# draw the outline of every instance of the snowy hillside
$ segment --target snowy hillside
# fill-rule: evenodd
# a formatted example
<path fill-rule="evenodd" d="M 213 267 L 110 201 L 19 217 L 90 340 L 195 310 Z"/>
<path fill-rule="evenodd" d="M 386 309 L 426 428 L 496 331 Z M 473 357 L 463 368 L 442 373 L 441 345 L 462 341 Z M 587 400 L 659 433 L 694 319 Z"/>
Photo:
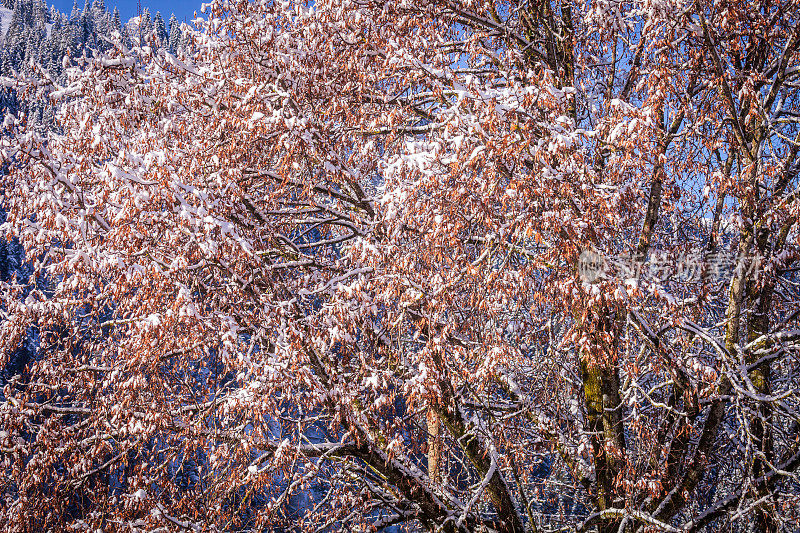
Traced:
<path fill-rule="evenodd" d="M 0 36 L 4 37 L 6 34 L 11 23 L 13 12 L 11 9 L 0 7 Z"/>
<path fill-rule="evenodd" d="M 5 7 L 0 7 L 0 38 L 4 39 L 7 33 L 12 21 L 13 15 L 13 10 Z M 47 33 L 47 37 L 50 37 L 51 31 L 53 24 L 51 23 L 46 23 L 45 26 Z M 4 42 L 0 44 L 1 45 L 5 44 Z"/>

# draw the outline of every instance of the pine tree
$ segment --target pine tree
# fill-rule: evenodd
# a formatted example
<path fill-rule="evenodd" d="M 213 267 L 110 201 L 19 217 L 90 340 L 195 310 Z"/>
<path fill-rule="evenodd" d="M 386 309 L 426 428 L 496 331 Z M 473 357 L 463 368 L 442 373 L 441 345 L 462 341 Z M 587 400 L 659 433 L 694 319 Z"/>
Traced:
<path fill-rule="evenodd" d="M 36 27 L 29 26 L 24 32 L 25 38 L 25 49 L 23 61 L 28 64 L 32 61 L 38 62 L 41 52 L 41 46 L 43 35 Z"/>
<path fill-rule="evenodd" d="M 33 19 L 33 23 L 38 30 L 45 31 L 46 26 L 48 14 L 46 6 L 37 1 L 34 5 Z"/>
<path fill-rule="evenodd" d="M 191 38 L 189 33 L 184 32 L 180 32 L 180 38 L 179 36 L 177 51 L 180 52 L 189 49 L 192 44 Z"/>
<path fill-rule="evenodd" d="M 91 16 L 91 12 L 84 11 L 79 19 L 78 26 L 78 34 L 79 34 L 81 43 L 87 47 L 92 47 L 94 44 L 94 25 Z"/>
<path fill-rule="evenodd" d="M 132 44 L 132 41 L 130 29 L 127 24 L 122 26 L 121 33 L 121 41 L 125 47 L 131 48 Z"/>
<path fill-rule="evenodd" d="M 153 23 L 148 9 L 144 8 L 141 15 L 139 19 L 139 27 L 138 29 L 140 42 L 144 44 L 149 36 L 152 35 L 153 29 Z"/>
<path fill-rule="evenodd" d="M 24 15 L 24 8 L 22 0 L 16 0 L 14 6 L 10 23 L 5 36 L 5 47 L 9 54 L 11 60 L 14 67 L 18 67 L 24 60 L 24 32 L 25 28 Z"/>
<path fill-rule="evenodd" d="M 115 6 L 112 17 L 110 29 L 113 31 L 115 30 L 121 33 L 122 29 L 121 21 L 119 11 L 117 7 Z"/>
<path fill-rule="evenodd" d="M 169 25 L 169 29 L 168 48 L 171 53 L 176 54 L 179 46 L 179 42 L 181 35 L 180 25 L 176 17 L 173 12 L 170 18 Z"/>
<path fill-rule="evenodd" d="M 40 63 L 53 75 L 58 75 L 60 71 L 54 70 L 54 61 L 56 54 L 56 49 L 57 45 L 56 36 L 60 29 L 60 19 L 56 19 L 53 23 L 50 35 L 43 40 L 40 55 Z"/>
<path fill-rule="evenodd" d="M 2 57 L 0 65 L 3 73 L 9 75 L 13 73 L 14 68 L 14 64 L 13 59 L 7 48 L 2 51 Z"/>
<path fill-rule="evenodd" d="M 94 28 L 97 35 L 96 41 L 100 51 L 105 51 L 109 45 L 106 39 L 109 35 L 111 30 L 110 26 L 111 22 L 110 15 L 105 9 L 105 5 L 103 0 L 95 0 L 92 6 L 92 16 Z"/>
<path fill-rule="evenodd" d="M 42 119 L 42 125 L 46 128 L 52 128 L 54 121 L 54 106 L 49 105 L 45 107 Z"/>
<path fill-rule="evenodd" d="M 85 41 L 82 29 L 83 27 L 81 14 L 75 19 L 70 21 L 68 30 L 65 34 L 65 44 L 69 49 L 71 54 L 75 54 L 84 46 Z"/>
<path fill-rule="evenodd" d="M 153 20 L 153 33 L 159 45 L 167 43 L 168 36 L 165 23 L 159 11 L 157 11 Z"/>

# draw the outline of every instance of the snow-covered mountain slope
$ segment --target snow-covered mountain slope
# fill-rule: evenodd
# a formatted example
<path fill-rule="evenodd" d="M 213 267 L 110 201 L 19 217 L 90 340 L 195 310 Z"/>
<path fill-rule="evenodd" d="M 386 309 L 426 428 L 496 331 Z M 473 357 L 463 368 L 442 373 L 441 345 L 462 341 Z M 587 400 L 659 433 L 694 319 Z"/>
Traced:
<path fill-rule="evenodd" d="M 12 19 L 13 15 L 13 10 L 8 8 L 0 7 L 0 39 L 4 39 L 6 35 L 11 24 Z M 46 23 L 45 26 L 47 33 L 47 37 L 49 37 L 51 32 L 52 24 L 50 23 Z"/>
<path fill-rule="evenodd" d="M 0 37 L 4 37 L 6 34 L 11 23 L 13 12 L 11 9 L 0 7 Z"/>

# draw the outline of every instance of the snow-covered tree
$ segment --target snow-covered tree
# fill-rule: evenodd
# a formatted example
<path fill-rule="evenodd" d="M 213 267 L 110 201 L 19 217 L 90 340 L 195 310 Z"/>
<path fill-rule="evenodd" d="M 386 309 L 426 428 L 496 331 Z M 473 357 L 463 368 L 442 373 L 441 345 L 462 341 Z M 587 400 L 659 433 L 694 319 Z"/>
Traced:
<path fill-rule="evenodd" d="M 800 175 L 800 8 L 792 1 L 578 2 L 288 0 L 274 3 L 217 1 L 181 57 L 144 46 L 74 62 L 67 82 L 31 81 L 29 87 L 59 102 L 56 133 L 37 133 L 9 116 L 2 151 L 11 170 L 3 185 L 7 237 L 17 237 L 34 264 L 32 289 L 13 279 L 3 281 L 2 345 L 10 358 L 31 330 L 38 331 L 40 351 L 5 386 L 0 407 L 1 513 L 11 530 L 106 529 L 263 530 L 273 528 L 376 531 L 402 525 L 433 531 L 790 531 L 800 527 L 797 473 L 800 462 L 800 291 L 798 287 Z"/>
<path fill-rule="evenodd" d="M 153 21 L 149 11 L 147 8 L 144 8 L 141 14 L 138 18 L 138 29 L 139 37 L 143 43 L 149 40 L 153 34 Z"/>
<path fill-rule="evenodd" d="M 177 54 L 181 38 L 182 38 L 183 34 L 180 27 L 181 26 L 173 12 L 170 17 L 168 30 L 169 34 L 167 44 L 168 50 L 173 54 Z"/>
<path fill-rule="evenodd" d="M 113 31 L 122 32 L 122 25 L 119 12 L 117 7 L 115 7 L 111 19 L 110 30 Z"/>
<path fill-rule="evenodd" d="M 159 11 L 157 11 L 153 19 L 153 34 L 155 37 L 157 42 L 164 45 L 168 45 L 168 35 L 165 23 Z"/>

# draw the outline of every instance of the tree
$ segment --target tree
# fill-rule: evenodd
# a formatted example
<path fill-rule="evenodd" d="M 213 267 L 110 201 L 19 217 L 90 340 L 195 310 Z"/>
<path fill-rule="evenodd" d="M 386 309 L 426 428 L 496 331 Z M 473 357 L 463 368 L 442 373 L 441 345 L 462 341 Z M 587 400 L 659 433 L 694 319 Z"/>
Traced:
<path fill-rule="evenodd" d="M 150 39 L 153 33 L 154 28 L 152 19 L 148 9 L 144 8 L 141 15 L 138 18 L 138 26 L 137 30 L 139 35 L 139 39 L 144 42 Z"/>
<path fill-rule="evenodd" d="M 119 12 L 116 6 L 115 6 L 112 17 L 111 22 L 111 27 L 112 31 L 122 32 L 122 26 Z"/>
<path fill-rule="evenodd" d="M 69 18 L 70 22 L 76 21 L 80 16 L 81 12 L 77 0 L 74 0 L 72 9 L 71 9 Z"/>
<path fill-rule="evenodd" d="M 39 353 L 20 378 L 9 380 L 0 406 L 4 518 L 19 529 L 106 528 L 262 529 L 301 522 L 306 530 L 379 530 L 397 525 L 447 531 L 599 531 L 792 530 L 800 526 L 796 503 L 800 460 L 798 281 L 800 12 L 795 2 L 492 2 L 485 0 L 356 2 L 319 0 L 312 3 L 216 2 L 181 59 L 148 48 L 120 49 L 70 69 L 68 85 L 33 84 L 60 103 L 57 134 L 37 134 L 7 119 L 4 153 L 12 170 L 4 182 L 7 235 L 20 238 L 40 285 L 24 296 L 15 281 L 4 282 L 2 341 L 10 354 L 32 327 L 39 331 Z"/>
<path fill-rule="evenodd" d="M 168 36 L 166 26 L 164 21 L 159 11 L 157 11 L 155 16 L 153 20 L 153 34 L 156 38 L 156 42 L 160 44 L 167 45 L 168 43 Z"/>
<path fill-rule="evenodd" d="M 92 10 L 95 14 L 95 18 L 96 17 L 104 16 L 107 12 L 104 0 L 94 0 L 92 4 Z"/>
<path fill-rule="evenodd" d="M 169 26 L 169 34 L 167 44 L 168 50 L 173 54 L 177 54 L 179 43 L 183 35 L 180 24 L 174 14 L 170 15 Z"/>

